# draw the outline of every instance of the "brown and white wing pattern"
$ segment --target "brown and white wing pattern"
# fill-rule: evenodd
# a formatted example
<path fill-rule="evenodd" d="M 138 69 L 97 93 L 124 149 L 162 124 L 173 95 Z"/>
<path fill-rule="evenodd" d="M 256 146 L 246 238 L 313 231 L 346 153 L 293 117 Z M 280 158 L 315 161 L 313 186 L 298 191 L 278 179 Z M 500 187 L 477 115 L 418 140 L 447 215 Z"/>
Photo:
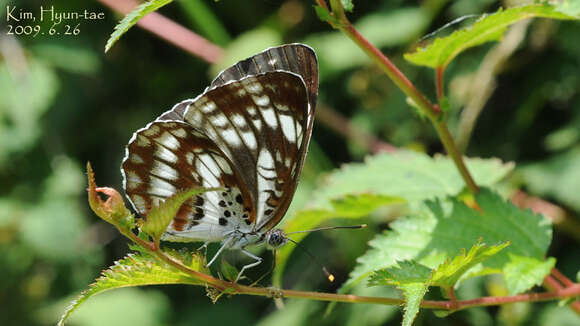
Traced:
<path fill-rule="evenodd" d="M 212 191 L 200 194 L 188 200 L 180 209 L 164 235 L 164 239 L 176 241 L 221 241 L 227 231 L 237 227 L 243 229 L 250 230 L 251 199 L 243 197 L 248 191 L 229 160 L 215 143 L 202 133 L 186 123 L 176 121 L 162 122 L 158 121 L 152 123 L 135 133 L 128 145 L 122 167 L 124 186 L 127 196 L 137 212 L 144 216 L 155 206 L 180 190 L 196 187 L 222 187 L 225 191 Z"/>
<path fill-rule="evenodd" d="M 239 80 L 245 77 L 273 71 L 285 71 L 294 73 L 302 77 L 306 86 L 311 109 L 315 110 L 318 92 L 318 66 L 316 54 L 313 49 L 304 44 L 294 43 L 266 49 L 262 52 L 241 61 L 222 71 L 212 82 L 206 91 L 230 82 Z M 161 115 L 157 120 L 183 120 L 187 100 L 176 105 L 170 110 Z"/>
<path fill-rule="evenodd" d="M 318 91 L 318 67 L 316 55 L 313 49 L 306 45 L 295 43 L 270 48 L 249 58 L 245 59 L 222 71 L 212 82 L 210 88 L 219 86 L 232 81 L 239 80 L 247 76 L 256 75 L 267 72 L 276 71 L 285 71 L 294 73 L 302 77 L 306 85 L 311 108 L 314 110 L 316 103 Z"/>
<path fill-rule="evenodd" d="M 269 229 L 279 221 L 287 210 L 296 188 L 310 135 L 309 123 L 312 119 L 313 113 L 309 104 L 306 87 L 302 78 L 294 73 L 275 71 L 247 77 L 210 89 L 194 101 L 185 112 L 184 118 L 186 122 L 199 129 L 204 130 L 231 161 L 236 166 L 242 171 L 241 177 L 249 190 L 255 209 L 255 216 L 251 217 L 256 230 Z"/>
<path fill-rule="evenodd" d="M 164 240 L 181 241 L 215 241 L 228 240 L 231 245 L 242 247 L 249 243 L 261 241 L 259 236 L 274 227 L 284 216 L 295 192 L 305 158 L 312 130 L 318 83 L 316 56 L 311 48 L 296 43 L 266 50 L 223 71 L 206 91 L 196 98 L 180 102 L 144 128 L 136 132 L 128 145 L 122 167 L 126 194 L 139 214 L 146 216 L 150 209 L 180 190 L 195 187 L 223 187 L 225 191 L 206 192 L 190 199 L 181 208 L 164 235 Z M 238 236 L 237 245 L 230 241 Z"/>

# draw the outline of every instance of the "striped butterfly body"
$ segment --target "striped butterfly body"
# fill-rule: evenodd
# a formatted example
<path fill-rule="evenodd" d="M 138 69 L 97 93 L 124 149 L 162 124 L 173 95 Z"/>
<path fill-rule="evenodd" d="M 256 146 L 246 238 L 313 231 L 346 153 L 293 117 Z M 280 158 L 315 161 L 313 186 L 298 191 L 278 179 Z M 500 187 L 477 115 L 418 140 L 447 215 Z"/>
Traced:
<path fill-rule="evenodd" d="M 201 95 L 193 99 L 182 101 L 134 134 L 127 147 L 122 165 L 123 183 L 126 194 L 136 211 L 145 217 L 149 210 L 180 190 L 198 187 L 219 187 L 224 191 L 210 191 L 193 197 L 184 203 L 163 235 L 162 240 L 184 242 L 197 241 L 222 242 L 221 248 L 208 265 L 212 264 L 223 249 L 239 249 L 256 261 L 241 268 L 238 279 L 246 269 L 259 264 L 262 259 L 243 249 L 249 245 L 265 243 L 272 247 L 278 247 L 288 241 L 283 231 L 274 228 L 285 214 L 295 192 L 305 158 L 312 130 L 318 86 L 318 69 L 315 53 L 310 47 L 300 44 L 291 44 L 265 50 L 224 70 Z"/>

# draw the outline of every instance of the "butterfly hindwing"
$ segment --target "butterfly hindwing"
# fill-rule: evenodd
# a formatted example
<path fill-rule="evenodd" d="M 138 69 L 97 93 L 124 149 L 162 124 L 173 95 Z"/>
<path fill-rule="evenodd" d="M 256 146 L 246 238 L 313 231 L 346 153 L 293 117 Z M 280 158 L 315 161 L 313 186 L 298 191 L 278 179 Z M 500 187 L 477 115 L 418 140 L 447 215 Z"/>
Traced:
<path fill-rule="evenodd" d="M 220 240 L 223 236 L 222 227 L 242 223 L 249 229 L 252 207 L 250 198 L 243 198 L 247 191 L 231 163 L 216 144 L 204 134 L 187 123 L 175 121 L 163 122 L 158 121 L 152 123 L 135 133 L 127 148 L 127 153 L 122 165 L 126 193 L 134 207 L 142 216 L 146 216 L 150 209 L 180 190 L 198 187 L 211 188 L 220 187 L 225 190 L 208 192 L 192 197 L 181 207 L 163 238 L 177 241 L 210 240 Z"/>

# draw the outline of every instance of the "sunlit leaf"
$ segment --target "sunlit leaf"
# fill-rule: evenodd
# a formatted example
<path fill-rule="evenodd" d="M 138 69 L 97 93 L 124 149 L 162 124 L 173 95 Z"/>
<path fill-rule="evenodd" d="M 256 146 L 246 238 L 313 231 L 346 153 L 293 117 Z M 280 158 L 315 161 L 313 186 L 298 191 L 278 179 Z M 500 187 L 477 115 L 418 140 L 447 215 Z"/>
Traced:
<path fill-rule="evenodd" d="M 473 25 L 457 31 L 446 37 L 437 39 L 425 48 L 421 48 L 412 53 L 405 54 L 405 59 L 414 64 L 434 68 L 440 67 L 444 68 L 458 55 L 462 52 L 470 48 L 492 41 L 497 41 L 501 38 L 509 26 L 521 20 L 535 17 L 539 17 L 566 20 L 578 19 L 578 17 L 572 16 L 562 13 L 557 5 L 541 4 L 535 4 L 524 6 L 511 8 L 499 11 L 493 14 L 483 16 Z"/>
<path fill-rule="evenodd" d="M 528 290 L 535 285 L 541 285 L 544 278 L 550 273 L 551 269 L 555 266 L 556 260 L 551 257 L 545 260 L 532 257 L 518 256 L 520 255 L 510 255 L 511 261 L 504 267 L 504 275 L 507 287 L 510 294 L 517 294 Z"/>
<path fill-rule="evenodd" d="M 495 255 L 510 244 L 508 243 L 504 243 L 491 246 L 479 242 L 473 246 L 466 254 L 463 248 L 461 254 L 447 260 L 436 268 L 431 280 L 430 285 L 439 286 L 447 289 L 453 287 L 466 272 L 476 265 Z M 471 278 L 481 274 L 470 274 Z"/>
<path fill-rule="evenodd" d="M 313 199 L 312 206 L 325 208 L 330 206 L 330 199 L 354 193 L 370 193 L 403 198 L 409 202 L 416 202 L 428 199 L 458 194 L 466 186 L 451 159 L 447 157 L 438 155 L 433 158 L 423 153 L 401 150 L 394 153 L 382 154 L 369 157 L 362 163 L 345 164 L 339 169 L 327 176 Z M 465 158 L 466 164 L 477 184 L 481 186 L 490 186 L 496 183 L 508 174 L 513 168 L 513 163 L 503 163 L 498 159 Z"/>
<path fill-rule="evenodd" d="M 349 197 L 353 200 L 350 204 L 354 213 L 351 217 L 364 217 L 381 205 L 401 203 L 401 198 L 408 202 L 415 202 L 431 198 L 443 197 L 459 193 L 464 186 L 464 182 L 451 160 L 443 156 L 437 156 L 433 158 L 421 153 L 400 150 L 396 153 L 383 154 L 370 157 L 363 163 L 356 163 L 348 164 L 330 174 L 324 181 L 318 190 L 314 191 L 315 196 L 309 208 L 289 219 L 283 227 L 287 232 L 312 229 L 327 219 L 338 217 L 347 217 L 345 210 L 336 210 L 334 199 L 341 198 L 346 203 Z M 497 159 L 487 159 L 471 158 L 465 160 L 468 168 L 479 185 L 492 185 L 504 177 L 513 167 L 513 163 L 503 163 Z M 274 284 L 281 284 L 281 275 L 287 259 L 294 248 L 289 245 L 280 250 L 274 277 Z M 298 242 L 306 235 L 304 234 L 295 238 Z"/>
<path fill-rule="evenodd" d="M 199 285 L 204 283 L 180 270 L 156 259 L 151 256 L 142 254 L 130 254 L 125 258 L 118 261 L 108 269 L 102 272 L 102 276 L 96 280 L 96 282 L 90 285 L 88 290 L 84 291 L 66 310 L 62 316 L 58 324 L 59 326 L 63 325 L 68 317 L 84 302 L 91 297 L 102 292 L 118 288 L 149 285 L 168 284 L 182 284 Z M 198 260 L 203 259 L 201 255 L 194 255 L 191 259 Z"/>
<path fill-rule="evenodd" d="M 449 258 L 464 249 L 469 248 L 480 239 L 486 243 L 499 243 L 510 241 L 510 246 L 482 262 L 483 266 L 503 270 L 511 261 L 509 254 L 543 259 L 552 237 L 552 228 L 549 220 L 528 210 L 521 210 L 487 189 L 482 189 L 475 199 L 481 211 L 473 209 L 455 199 L 429 201 L 411 208 L 414 213 L 405 218 L 398 219 L 390 225 L 392 230 L 378 236 L 370 242 L 371 249 L 364 255 L 358 259 L 358 265 L 351 273 L 350 278 L 343 288 L 343 292 L 353 284 L 365 278 L 373 271 L 389 267 L 401 260 L 414 260 L 431 268 L 435 268 Z"/>
<path fill-rule="evenodd" d="M 354 8 L 354 4 L 353 4 L 352 0 L 340 0 L 343 7 L 345 11 L 350 12 L 352 12 Z"/>
<path fill-rule="evenodd" d="M 394 285 L 402 291 L 406 300 L 404 310 L 403 321 L 402 325 L 410 326 L 418 313 L 420 304 L 428 288 L 431 277 L 432 270 L 429 268 L 414 261 L 400 261 L 394 266 L 375 272 L 371 277 L 369 281 L 369 285 Z"/>
<path fill-rule="evenodd" d="M 112 291 L 108 291 L 98 296 L 92 298 L 79 307 L 69 319 L 67 324 L 73 325 L 92 326 L 124 326 L 128 325 L 151 326 L 167 325 L 173 311 L 173 308 L 169 299 L 163 292 L 157 290 L 133 288 L 123 288 Z M 39 323 L 49 324 L 47 318 L 39 318 Z M 62 311 L 62 304 L 60 308 Z"/>
<path fill-rule="evenodd" d="M 155 11 L 164 6 L 172 2 L 174 0 L 151 0 L 141 4 L 134 10 L 126 15 L 115 27 L 114 31 L 109 38 L 106 44 L 105 49 L 106 53 L 118 40 L 121 36 L 125 33 L 141 19 L 148 14 Z"/>
<path fill-rule="evenodd" d="M 0 63 L 0 169 L 13 158 L 15 153 L 25 152 L 31 148 L 43 133 L 42 120 L 43 115 L 49 110 L 60 87 L 56 72 L 48 65 L 39 59 L 28 55 L 21 60 L 27 69 L 17 69 L 8 65 L 4 58 Z"/>
<path fill-rule="evenodd" d="M 192 197 L 203 192 L 210 191 L 215 191 L 216 189 L 191 188 L 193 189 L 178 191 L 157 206 L 154 206 L 149 212 L 144 222 L 141 227 L 141 230 L 150 235 L 157 241 L 161 238 L 161 236 L 166 230 L 170 223 L 176 215 L 183 203 Z"/>
<path fill-rule="evenodd" d="M 464 248 L 461 254 L 447 260 L 434 269 L 432 269 L 414 260 L 408 261 L 399 261 L 393 266 L 373 272 L 370 276 L 368 284 L 371 286 L 384 285 L 392 285 L 396 286 L 403 291 L 406 299 L 403 325 L 411 325 L 412 322 L 419 310 L 419 306 L 425 293 L 430 286 L 437 286 L 441 287 L 446 291 L 453 287 L 462 275 L 472 267 L 494 255 L 507 246 L 507 243 L 491 247 L 478 242 L 466 254 Z"/>
<path fill-rule="evenodd" d="M 366 194 L 348 195 L 341 198 L 331 200 L 331 208 L 309 208 L 297 212 L 295 216 L 282 226 L 287 233 L 312 229 L 329 219 L 338 218 L 358 218 L 366 216 L 378 208 L 383 206 L 392 204 L 403 203 L 404 201 L 398 198 L 381 195 Z M 295 246 L 283 246 L 277 253 L 277 261 L 274 273 L 274 284 L 281 284 L 281 277 L 287 261 Z M 298 242 L 308 235 L 305 233 L 299 233 L 291 236 L 293 240 Z"/>

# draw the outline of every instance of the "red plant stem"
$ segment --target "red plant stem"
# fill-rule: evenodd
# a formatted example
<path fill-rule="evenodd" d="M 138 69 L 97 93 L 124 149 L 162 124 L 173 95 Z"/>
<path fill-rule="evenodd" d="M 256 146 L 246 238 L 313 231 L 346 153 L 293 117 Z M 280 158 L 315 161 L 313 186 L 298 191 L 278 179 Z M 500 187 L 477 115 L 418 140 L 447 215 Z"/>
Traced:
<path fill-rule="evenodd" d="M 443 67 L 439 67 L 435 69 L 436 73 L 436 77 L 435 82 L 437 94 L 437 99 L 438 97 L 439 104 L 441 104 L 442 97 L 444 96 L 444 69 Z"/>
<path fill-rule="evenodd" d="M 291 290 L 246 286 L 217 279 L 211 276 L 193 270 L 163 253 L 158 247 L 151 251 L 162 260 L 171 265 L 194 277 L 204 281 L 210 285 L 222 291 L 228 290 L 228 294 L 235 294 L 256 295 L 260 296 L 308 299 L 320 301 L 326 301 L 352 303 L 367 303 L 387 305 L 401 305 L 405 300 L 392 298 L 360 296 L 353 295 Z M 459 301 L 455 300 L 455 295 L 452 290 L 449 293 L 452 300 L 448 301 L 422 300 L 421 308 L 435 309 L 458 310 L 479 306 L 491 306 L 517 302 L 532 302 L 543 301 L 580 296 L 580 284 L 574 284 L 569 287 L 550 292 L 525 294 L 502 297 L 484 297 L 476 299 Z M 130 238 L 134 241 L 147 248 L 152 248 L 144 241 L 130 232 Z"/>
<path fill-rule="evenodd" d="M 453 286 L 452 286 L 447 289 L 447 293 L 450 299 L 450 301 L 451 309 L 454 310 L 458 309 L 459 306 L 458 303 L 454 290 Z"/>
<path fill-rule="evenodd" d="M 151 243 L 141 239 L 129 231 L 125 235 L 138 244 L 148 249 L 161 260 L 178 269 L 222 291 L 228 290 L 228 294 L 239 294 L 265 296 L 279 298 L 284 297 L 348 303 L 367 303 L 387 305 L 402 305 L 405 300 L 392 298 L 360 296 L 353 295 L 291 290 L 246 286 L 217 279 L 209 275 L 193 270 L 166 254 L 158 247 Z M 534 302 L 575 297 L 580 295 L 580 284 L 573 284 L 565 289 L 554 279 L 549 275 L 546 279 L 549 284 L 554 285 L 555 289 L 550 292 L 525 294 L 501 297 L 485 297 L 469 300 L 458 301 L 452 288 L 448 291 L 451 301 L 422 300 L 421 308 L 435 309 L 458 310 L 479 306 L 491 306 L 517 302 Z"/>
<path fill-rule="evenodd" d="M 574 285 L 574 283 L 558 270 L 555 268 L 554 267 L 551 271 L 551 274 L 566 287 L 570 287 L 570 286 Z"/>
<path fill-rule="evenodd" d="M 477 193 L 479 189 L 468 170 L 458 149 L 441 115 L 441 112 L 438 106 L 432 104 L 405 76 L 385 55 L 358 32 L 354 26 L 350 23 L 345 14 L 340 0 L 330 0 L 332 12 L 339 21 L 337 27 L 365 52 L 385 73 L 413 102 L 420 112 L 426 115 L 430 120 L 435 128 L 448 155 L 452 158 L 464 181 L 470 192 Z"/>
<path fill-rule="evenodd" d="M 565 288 L 551 275 L 548 275 L 544 280 L 544 287 L 552 291 L 563 291 L 563 290 L 572 288 L 580 285 L 580 284 L 578 284 L 572 283 L 570 287 Z M 577 314 L 580 315 L 580 301 L 575 300 L 577 301 L 573 302 L 568 306 Z M 556 272 L 564 277 L 566 277 L 558 271 Z M 552 269 L 552 274 L 554 273 L 555 268 Z"/>
<path fill-rule="evenodd" d="M 161 38 L 193 55 L 198 57 L 209 63 L 215 63 L 219 61 L 223 55 L 223 51 L 221 48 L 195 33 L 154 11 L 143 18 L 136 24 Z M 123 14 L 127 14 L 138 6 L 138 2 L 131 0 L 97 0 L 112 9 Z"/>
<path fill-rule="evenodd" d="M 458 301 L 459 309 L 463 309 L 478 306 L 489 306 L 519 302 L 532 302 L 545 301 L 562 298 L 568 298 L 575 297 L 580 295 L 580 284 L 575 284 L 572 286 L 564 289 L 548 292 L 523 294 L 511 296 L 499 297 L 485 297 L 469 300 Z"/>
<path fill-rule="evenodd" d="M 316 1 L 320 7 L 321 6 L 323 8 L 328 10 L 328 7 L 325 1 L 326 0 L 316 0 Z"/>
<path fill-rule="evenodd" d="M 422 112 L 431 118 L 437 119 L 439 115 L 438 110 L 435 109 L 433 104 L 420 92 L 392 62 L 378 49 L 373 45 L 363 36 L 356 29 L 349 21 L 346 25 L 341 28 L 345 31 L 345 34 L 355 42 L 385 73 L 392 81 L 422 109 Z"/>

